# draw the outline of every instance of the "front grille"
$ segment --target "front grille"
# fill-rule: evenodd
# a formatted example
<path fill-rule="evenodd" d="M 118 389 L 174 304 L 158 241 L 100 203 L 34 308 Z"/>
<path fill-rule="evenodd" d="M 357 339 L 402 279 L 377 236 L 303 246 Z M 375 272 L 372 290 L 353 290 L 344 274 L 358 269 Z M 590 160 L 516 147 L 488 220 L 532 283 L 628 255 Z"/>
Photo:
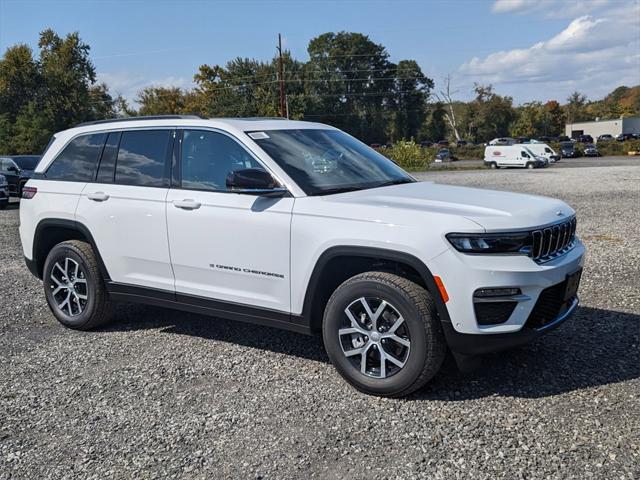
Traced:
<path fill-rule="evenodd" d="M 532 243 L 531 255 L 534 260 L 539 263 L 545 262 L 565 253 L 572 248 L 574 244 L 577 221 L 575 217 L 564 222 L 541 229 L 532 231 Z"/>
<path fill-rule="evenodd" d="M 566 287 L 566 280 L 558 284 L 550 287 L 542 291 L 526 323 L 526 326 L 537 329 L 543 327 L 552 322 L 568 308 L 573 299 L 569 299 L 565 303 L 564 298 Z"/>
<path fill-rule="evenodd" d="M 477 323 L 480 325 L 492 325 L 504 323 L 509 319 L 517 304 L 517 301 L 506 301 L 504 302 L 492 302 L 474 303 L 474 307 Z"/>

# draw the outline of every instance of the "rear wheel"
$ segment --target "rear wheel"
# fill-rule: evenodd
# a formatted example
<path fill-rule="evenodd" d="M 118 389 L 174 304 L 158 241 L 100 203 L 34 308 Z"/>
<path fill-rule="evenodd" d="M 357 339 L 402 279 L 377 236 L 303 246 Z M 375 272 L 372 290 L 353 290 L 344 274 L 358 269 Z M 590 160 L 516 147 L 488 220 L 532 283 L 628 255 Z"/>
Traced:
<path fill-rule="evenodd" d="M 490 165 L 489 165 L 491 169 L 497 169 L 498 167 L 497 163 L 495 162 L 490 162 Z"/>
<path fill-rule="evenodd" d="M 368 272 L 356 276 L 346 281 L 334 292 L 326 306 L 323 322 L 323 337 L 328 356 L 337 370 L 351 385 L 363 392 L 383 396 L 398 397 L 407 395 L 423 386 L 439 371 L 446 353 L 446 345 L 433 301 L 426 290 L 408 279 L 384 272 Z"/>
<path fill-rule="evenodd" d="M 89 244 L 81 241 L 71 240 L 56 245 L 50 252 L 45 262 L 43 273 L 43 282 L 46 298 L 50 309 L 58 321 L 67 327 L 80 330 L 87 330 L 95 328 L 108 322 L 112 315 L 112 306 L 93 250 Z"/>

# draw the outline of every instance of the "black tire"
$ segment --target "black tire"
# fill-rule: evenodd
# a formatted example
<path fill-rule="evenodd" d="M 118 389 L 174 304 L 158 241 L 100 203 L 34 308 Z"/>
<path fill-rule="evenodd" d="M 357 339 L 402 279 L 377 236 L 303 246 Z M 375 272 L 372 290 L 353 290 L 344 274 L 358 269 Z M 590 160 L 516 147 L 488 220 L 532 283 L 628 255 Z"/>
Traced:
<path fill-rule="evenodd" d="M 343 378 L 354 387 L 364 393 L 388 397 L 403 397 L 422 387 L 435 376 L 440 369 L 446 355 L 446 344 L 435 306 L 431 297 L 425 289 L 408 279 L 387 272 L 367 272 L 353 277 L 339 286 L 328 301 L 323 318 L 323 336 L 325 348 L 332 363 Z M 344 309 L 357 302 L 361 298 L 373 298 L 386 301 L 404 320 L 405 341 L 410 339 L 410 347 L 406 352 L 403 367 L 398 367 L 385 360 L 391 369 L 396 368 L 395 372 L 385 378 L 371 376 L 362 372 L 354 363 L 361 365 L 362 355 L 357 358 L 346 356 L 344 350 L 344 337 L 338 334 L 339 330 L 350 324 Z M 375 344 L 371 353 L 374 357 L 371 361 L 375 364 L 375 354 L 380 355 Z M 349 340 L 354 341 L 350 336 L 346 341 L 350 348 Z M 389 348 L 380 343 L 380 349 Z M 365 359 L 365 368 L 370 360 Z"/>
<path fill-rule="evenodd" d="M 90 330 L 105 324 L 110 321 L 113 315 L 113 308 L 101 274 L 95 254 L 91 246 L 83 241 L 71 240 L 57 244 L 49 253 L 45 262 L 43 273 L 43 285 L 48 305 L 56 319 L 66 327 L 79 330 Z M 73 266 L 74 262 L 78 265 L 78 278 L 76 279 L 71 275 L 67 280 L 79 282 L 72 288 L 79 294 L 86 297 L 86 301 L 79 300 L 75 292 L 73 298 L 69 291 L 71 287 L 66 287 L 54 296 L 54 292 L 60 285 L 60 279 L 65 278 L 57 264 L 65 268 L 66 260 L 70 259 L 68 271 L 74 270 Z M 62 298 L 66 295 L 69 300 L 66 305 Z M 58 305 L 62 300 L 62 308 Z M 58 278 L 53 280 L 52 275 Z"/>
<path fill-rule="evenodd" d="M 529 169 L 534 169 L 535 167 L 535 165 L 531 162 L 529 162 L 526 164 L 526 168 Z"/>
<path fill-rule="evenodd" d="M 489 164 L 490 169 L 497 169 L 498 167 L 498 166 L 496 162 L 490 162 L 490 166 Z"/>

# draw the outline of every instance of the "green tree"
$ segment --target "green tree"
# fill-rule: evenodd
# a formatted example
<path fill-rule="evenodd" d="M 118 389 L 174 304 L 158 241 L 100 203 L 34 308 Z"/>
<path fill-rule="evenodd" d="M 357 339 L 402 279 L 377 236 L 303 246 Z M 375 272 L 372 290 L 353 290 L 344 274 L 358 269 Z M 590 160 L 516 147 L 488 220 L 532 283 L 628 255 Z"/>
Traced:
<path fill-rule="evenodd" d="M 306 66 L 306 90 L 309 102 L 305 118 L 332 124 L 352 134 L 366 142 L 379 142 L 386 138 L 389 115 L 392 111 L 396 66 L 388 60 L 389 56 L 384 46 L 374 43 L 365 35 L 357 33 L 341 32 L 339 33 L 326 33 L 311 40 L 308 47 L 309 60 Z"/>
<path fill-rule="evenodd" d="M 72 33 L 63 38 L 59 36 L 50 28 L 40 34 L 39 45 L 39 58 L 34 59 L 31 50 L 23 44 L 7 49 L 0 63 L 0 124 L 4 130 L 0 137 L 0 151 L 11 153 L 38 153 L 44 148 L 52 134 L 81 122 L 115 116 L 116 104 L 109 94 L 106 86 L 96 84 L 95 69 L 89 57 L 90 47 L 81 41 L 78 33 Z"/>
<path fill-rule="evenodd" d="M 441 102 L 437 102 L 427 106 L 426 111 L 426 119 L 421 128 L 418 137 L 421 140 L 426 140 L 434 142 L 447 138 L 447 127 L 446 112 L 444 104 Z"/>
<path fill-rule="evenodd" d="M 497 137 L 507 136 L 510 132 L 511 124 L 516 117 L 516 113 L 513 107 L 513 101 L 511 97 L 498 95 L 494 90 L 492 85 L 484 85 L 476 84 L 474 88 L 476 95 L 475 99 L 468 105 L 469 110 L 466 116 L 466 122 L 471 122 L 473 127 L 469 128 L 468 124 L 466 130 L 470 131 L 475 141 L 487 141 Z"/>
<path fill-rule="evenodd" d="M 513 124 L 511 131 L 512 136 L 517 137 L 526 137 L 535 138 L 541 135 L 544 128 L 544 108 L 541 102 L 530 102 L 523 105 L 517 109 L 517 117 Z"/>
<path fill-rule="evenodd" d="M 567 103 L 565 107 L 565 112 L 567 123 L 573 123 L 588 120 L 587 107 L 587 96 L 576 91 L 574 91 L 567 99 Z"/>
<path fill-rule="evenodd" d="M 146 87 L 138 93 L 136 100 L 140 107 L 137 113 L 142 115 L 183 114 L 185 109 L 187 94 L 181 89 L 177 87 Z"/>
<path fill-rule="evenodd" d="M 558 102 L 554 100 L 550 100 L 544 105 L 542 122 L 543 122 L 541 134 L 546 136 L 549 135 L 558 135 L 564 132 L 566 119 L 562 108 Z"/>
<path fill-rule="evenodd" d="M 418 132 L 426 117 L 426 103 L 434 84 L 432 80 L 425 76 L 415 60 L 401 60 L 396 67 L 393 101 L 394 114 L 393 118 L 391 139 L 395 141 L 402 139 L 408 140 L 417 136 Z"/>

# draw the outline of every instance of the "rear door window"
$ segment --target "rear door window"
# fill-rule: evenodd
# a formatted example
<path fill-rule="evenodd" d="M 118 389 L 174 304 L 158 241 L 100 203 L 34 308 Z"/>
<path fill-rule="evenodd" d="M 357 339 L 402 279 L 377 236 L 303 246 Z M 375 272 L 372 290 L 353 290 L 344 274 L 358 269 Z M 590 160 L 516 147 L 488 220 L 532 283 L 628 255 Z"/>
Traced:
<path fill-rule="evenodd" d="M 102 154 L 96 179 L 96 182 L 101 183 L 113 183 L 114 179 L 116 159 L 118 152 L 118 148 L 120 140 L 121 134 L 120 132 L 111 132 L 108 137 Z"/>
<path fill-rule="evenodd" d="M 84 135 L 75 138 L 69 143 L 48 168 L 45 174 L 46 179 L 68 181 L 77 181 L 88 182 L 93 180 L 95 174 L 97 163 L 102 151 L 107 135 L 104 133 Z"/>
<path fill-rule="evenodd" d="M 168 155 L 172 141 L 173 130 L 140 130 L 123 132 L 120 140 L 120 144 L 117 156 L 115 172 L 115 184 L 155 187 L 168 186 L 168 177 L 167 173 Z"/>

